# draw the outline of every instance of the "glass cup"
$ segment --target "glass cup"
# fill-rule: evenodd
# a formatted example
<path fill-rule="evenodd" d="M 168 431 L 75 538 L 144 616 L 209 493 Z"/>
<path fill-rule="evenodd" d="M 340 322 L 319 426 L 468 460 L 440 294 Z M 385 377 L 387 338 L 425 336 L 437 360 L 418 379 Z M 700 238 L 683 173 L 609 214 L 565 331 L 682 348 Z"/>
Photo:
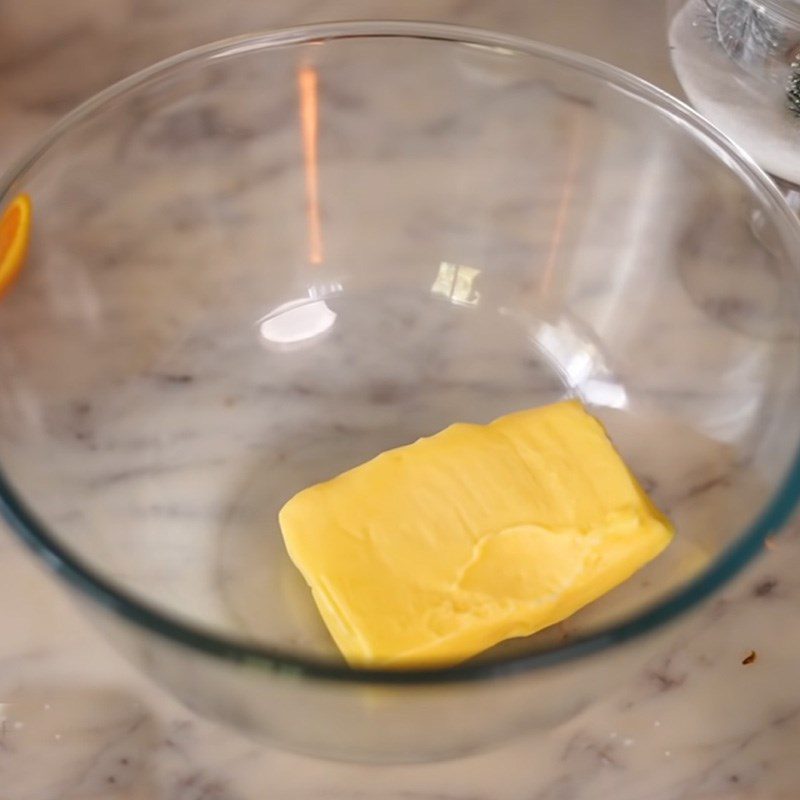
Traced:
<path fill-rule="evenodd" d="M 707 597 L 750 560 L 790 514 L 798 498 L 800 239 L 796 220 L 769 179 L 738 149 L 687 107 L 630 75 L 591 59 L 513 37 L 442 25 L 366 22 L 320 25 L 239 38 L 178 55 L 103 92 L 61 121 L 0 183 L 0 207 L 25 192 L 33 205 L 33 234 L 27 266 L 0 304 L 0 507 L 13 528 L 72 589 L 80 604 L 134 662 L 193 709 L 280 746 L 336 758 L 389 761 L 442 758 L 482 747 L 527 729 L 547 730 L 642 670 L 668 623 Z M 579 397 L 604 423 L 625 459 L 678 529 L 666 553 L 622 586 L 561 624 L 454 666 L 399 670 L 349 668 L 335 652 L 300 577 L 286 556 L 277 522 L 277 510 L 295 491 L 456 421 L 478 422 L 566 397 Z M 750 231 L 754 211 L 763 218 L 771 246 Z"/>
<path fill-rule="evenodd" d="M 761 166 L 775 177 L 795 210 L 800 209 L 800 194 L 795 187 L 800 181 L 800 5 L 794 0 L 668 0 L 670 50 L 673 66 L 687 96 L 695 108 L 750 153 Z"/>

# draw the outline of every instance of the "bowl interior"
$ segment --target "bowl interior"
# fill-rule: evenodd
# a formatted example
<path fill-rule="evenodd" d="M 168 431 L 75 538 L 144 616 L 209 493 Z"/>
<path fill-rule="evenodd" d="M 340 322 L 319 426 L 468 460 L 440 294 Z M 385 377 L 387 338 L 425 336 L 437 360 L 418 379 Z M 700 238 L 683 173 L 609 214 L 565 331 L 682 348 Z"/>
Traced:
<path fill-rule="evenodd" d="M 32 248 L 25 274 L 0 304 L 0 465 L 13 489 L 65 547 L 121 591 L 188 625 L 308 657 L 338 658 L 301 580 L 284 552 L 276 512 L 295 491 L 456 421 L 484 422 L 508 412 L 576 395 L 604 421 L 616 445 L 679 533 L 667 552 L 626 584 L 564 623 L 529 639 L 506 643 L 484 659 L 553 646 L 637 615 L 709 569 L 748 529 L 786 476 L 798 444 L 797 263 L 776 202 L 724 148 L 658 101 L 554 55 L 422 38 L 367 36 L 280 46 L 233 47 L 164 68 L 78 115 L 15 180 L 6 197 L 28 191 L 35 207 Z"/>

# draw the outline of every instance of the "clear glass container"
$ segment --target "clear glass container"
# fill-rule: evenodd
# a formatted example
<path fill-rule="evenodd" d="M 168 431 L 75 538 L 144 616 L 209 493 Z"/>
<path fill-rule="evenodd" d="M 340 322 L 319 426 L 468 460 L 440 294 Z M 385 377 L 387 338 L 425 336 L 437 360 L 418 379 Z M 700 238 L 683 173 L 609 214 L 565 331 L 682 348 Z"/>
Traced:
<path fill-rule="evenodd" d="M 793 186 L 800 182 L 800 4 L 795 0 L 668 0 L 670 52 L 674 69 L 689 100 L 703 115 L 749 152 L 762 167 L 780 180 Z M 800 207 L 800 195 L 789 196 L 795 206 Z"/>
<path fill-rule="evenodd" d="M 322 25 L 244 37 L 188 52 L 134 76 L 86 103 L 55 127 L 0 184 L 0 207 L 23 191 L 33 199 L 33 240 L 26 269 L 0 305 L 0 506 L 12 526 L 67 583 L 98 624 L 142 669 L 194 709 L 280 746 L 338 758 L 398 761 L 447 757 L 535 728 L 547 730 L 640 670 L 667 623 L 704 599 L 751 559 L 792 510 L 798 497 L 800 241 L 797 222 L 772 183 L 750 159 L 686 106 L 633 77 L 590 59 L 513 37 L 440 25 L 369 22 Z M 564 623 L 452 667 L 399 671 L 348 668 L 333 649 L 301 580 L 285 554 L 275 515 L 296 490 L 456 421 L 479 421 L 569 396 L 580 398 L 604 421 L 619 450 L 678 528 L 671 548 L 630 581 Z M 764 221 L 760 236 L 750 230 L 754 212 Z"/>

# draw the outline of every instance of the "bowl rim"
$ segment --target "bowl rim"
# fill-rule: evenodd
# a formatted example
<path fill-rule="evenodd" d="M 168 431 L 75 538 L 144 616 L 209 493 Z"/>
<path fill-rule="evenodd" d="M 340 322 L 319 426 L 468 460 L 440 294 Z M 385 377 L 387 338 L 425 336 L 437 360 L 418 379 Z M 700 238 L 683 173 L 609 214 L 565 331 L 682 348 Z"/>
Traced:
<path fill-rule="evenodd" d="M 487 679 L 544 669 L 596 654 L 652 632 L 680 616 L 734 577 L 761 549 L 766 538 L 783 528 L 800 499 L 800 446 L 779 485 L 755 519 L 706 571 L 667 597 L 634 616 L 602 630 L 547 649 L 485 662 L 395 670 L 384 668 L 353 667 L 227 636 L 177 618 L 112 583 L 70 551 L 24 502 L 0 467 L 0 515 L 26 544 L 72 587 L 104 609 L 161 638 L 212 657 L 290 676 L 359 684 L 436 684 Z M 469 45 L 543 59 L 603 81 L 645 103 L 682 126 L 729 167 L 770 210 L 771 217 L 784 242 L 800 282 L 800 225 L 775 185 L 750 156 L 686 104 L 640 78 L 594 58 L 517 36 L 445 23 L 385 20 L 363 20 L 319 23 L 254 33 L 221 40 L 179 53 L 135 73 L 89 98 L 53 125 L 21 159 L 0 177 L 0 208 L 5 205 L 27 172 L 67 131 L 128 93 L 184 65 L 281 47 L 362 38 L 400 38 Z"/>

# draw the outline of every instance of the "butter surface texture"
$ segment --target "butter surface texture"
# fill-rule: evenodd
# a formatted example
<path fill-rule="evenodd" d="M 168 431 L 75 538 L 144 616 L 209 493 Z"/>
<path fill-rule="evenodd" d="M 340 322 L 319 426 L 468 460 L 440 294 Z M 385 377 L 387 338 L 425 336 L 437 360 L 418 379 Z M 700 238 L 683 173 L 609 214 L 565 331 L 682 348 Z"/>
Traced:
<path fill-rule="evenodd" d="M 474 655 L 507 638 L 527 635 L 560 621 L 618 585 L 667 546 L 673 533 L 668 520 L 654 507 L 613 448 L 601 425 L 575 400 L 506 415 L 487 425 L 455 424 L 436 435 L 387 452 L 331 480 L 298 492 L 280 511 L 280 524 L 290 557 L 303 574 L 326 625 L 345 658 L 354 665 L 407 666 L 455 663 Z"/>

